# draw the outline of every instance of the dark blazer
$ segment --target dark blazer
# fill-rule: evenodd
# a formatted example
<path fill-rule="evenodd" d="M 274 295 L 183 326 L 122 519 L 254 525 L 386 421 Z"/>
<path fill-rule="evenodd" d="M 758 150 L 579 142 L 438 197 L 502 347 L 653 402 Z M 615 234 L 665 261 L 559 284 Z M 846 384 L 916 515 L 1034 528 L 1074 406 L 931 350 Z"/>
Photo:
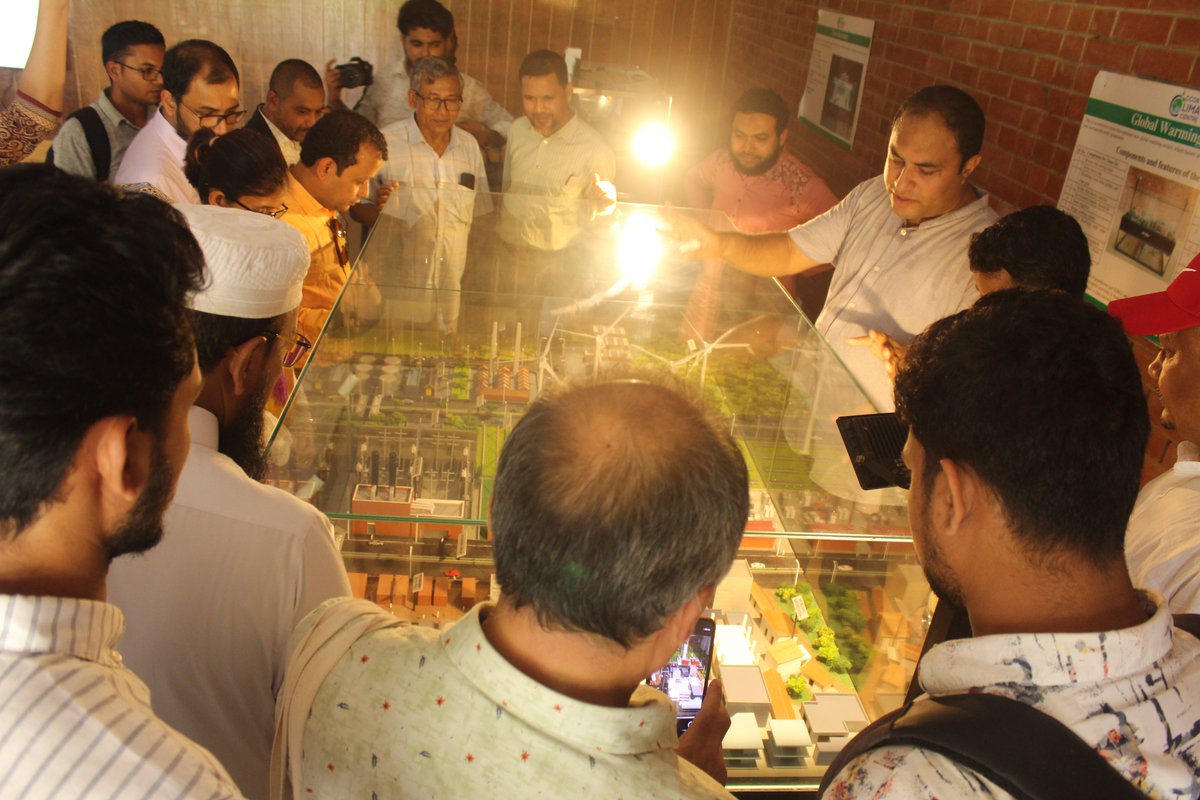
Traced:
<path fill-rule="evenodd" d="M 244 125 L 244 128 L 257 131 L 267 136 L 273 142 L 275 141 L 274 137 L 268 126 L 267 122 L 263 116 L 262 111 L 263 106 L 260 104 L 255 111 Z"/>

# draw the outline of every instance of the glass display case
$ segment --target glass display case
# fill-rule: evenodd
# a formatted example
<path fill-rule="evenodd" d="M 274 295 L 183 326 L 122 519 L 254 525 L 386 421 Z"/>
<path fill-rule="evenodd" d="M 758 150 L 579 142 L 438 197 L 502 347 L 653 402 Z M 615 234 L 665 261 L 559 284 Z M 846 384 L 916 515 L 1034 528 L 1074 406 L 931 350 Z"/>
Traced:
<path fill-rule="evenodd" d="M 509 431 L 534 397 L 574 378 L 631 369 L 666 370 L 697 386 L 728 422 L 750 467 L 752 511 L 738 557 L 715 600 L 717 674 L 722 678 L 733 723 L 725 742 L 731 790 L 814 788 L 830 760 L 857 730 L 903 701 L 929 624 L 932 598 L 913 551 L 902 492 L 860 490 L 835 425 L 836 416 L 874 411 L 839 360 L 774 280 L 751 277 L 720 264 L 689 260 L 659 231 L 667 226 L 657 207 L 481 195 L 465 203 L 458 186 L 421 191 L 401 187 L 393 196 L 355 262 L 351 279 L 302 372 L 272 439 L 269 481 L 315 504 L 333 521 L 355 592 L 420 625 L 442 626 L 476 603 L 497 596 L 486 518 L 499 454 Z M 712 225 L 728 225 L 712 212 L 676 212 L 706 216 Z"/>

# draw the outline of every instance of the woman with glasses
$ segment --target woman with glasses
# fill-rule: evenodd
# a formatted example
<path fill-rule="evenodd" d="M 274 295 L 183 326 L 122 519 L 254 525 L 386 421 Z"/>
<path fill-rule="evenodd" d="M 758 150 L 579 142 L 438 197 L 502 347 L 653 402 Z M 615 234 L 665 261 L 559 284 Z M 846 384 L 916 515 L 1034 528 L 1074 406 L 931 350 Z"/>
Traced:
<path fill-rule="evenodd" d="M 283 200 L 288 181 L 288 169 L 277 144 L 260 132 L 243 128 L 218 136 L 212 129 L 202 128 L 193 135 L 187 146 L 184 170 L 187 179 L 196 189 L 203 204 L 242 209 L 278 218 L 288 209 Z"/>

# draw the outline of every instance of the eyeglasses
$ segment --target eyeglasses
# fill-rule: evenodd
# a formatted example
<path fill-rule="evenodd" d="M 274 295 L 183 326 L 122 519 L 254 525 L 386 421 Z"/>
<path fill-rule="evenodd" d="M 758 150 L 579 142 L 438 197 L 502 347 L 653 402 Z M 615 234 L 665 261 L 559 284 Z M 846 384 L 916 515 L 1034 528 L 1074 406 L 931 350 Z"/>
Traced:
<path fill-rule="evenodd" d="M 162 70 L 152 67 L 135 67 L 113 59 L 113 61 L 123 68 L 135 71 L 140 73 L 142 78 L 148 82 L 158 82 L 162 80 Z"/>
<path fill-rule="evenodd" d="M 312 346 L 311 342 L 302 334 L 296 333 L 295 338 L 290 347 L 285 354 L 283 360 L 283 366 L 289 368 L 294 366 Z M 282 334 L 278 332 L 267 332 L 262 335 L 271 340 L 280 338 Z"/>
<path fill-rule="evenodd" d="M 229 126 L 236 126 L 239 121 L 248 113 L 244 110 L 238 110 L 225 113 L 204 114 L 180 102 L 179 105 L 189 110 L 192 114 L 196 116 L 201 127 L 211 129 L 216 127 L 223 121 Z"/>
<path fill-rule="evenodd" d="M 278 220 L 282 215 L 288 211 L 288 206 L 282 203 L 279 209 L 256 209 L 248 207 L 239 200 L 234 199 L 234 203 L 245 210 L 266 215 Z"/>
<path fill-rule="evenodd" d="M 454 112 L 460 110 L 463 104 L 463 100 L 461 97 L 441 98 L 434 98 L 426 97 L 417 92 L 412 93 L 422 100 L 425 110 L 430 111 L 436 111 L 444 107 L 447 111 Z"/>

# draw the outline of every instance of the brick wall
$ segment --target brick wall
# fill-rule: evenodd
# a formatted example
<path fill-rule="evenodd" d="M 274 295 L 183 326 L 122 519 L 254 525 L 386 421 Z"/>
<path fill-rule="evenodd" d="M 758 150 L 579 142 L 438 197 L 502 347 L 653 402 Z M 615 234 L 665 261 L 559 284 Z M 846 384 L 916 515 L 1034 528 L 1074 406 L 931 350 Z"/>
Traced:
<path fill-rule="evenodd" d="M 893 110 L 914 90 L 930 83 L 950 83 L 968 90 L 984 107 L 988 123 L 982 162 L 973 179 L 991 194 L 994 207 L 1001 213 L 1039 203 L 1057 204 L 1094 77 L 1100 69 L 1200 87 L 1200 0 L 1101 0 L 1089 3 L 1040 0 L 929 0 L 736 0 L 724 103 L 752 85 L 768 85 L 797 106 L 803 93 L 819 7 L 876 20 L 875 32 L 854 148 L 848 150 L 800 123 L 793 123 L 790 146 L 841 194 L 882 169 Z M 1152 427 L 1143 476 L 1147 481 L 1174 463 L 1177 438 L 1158 423 L 1161 404 L 1147 385 Z M 1149 340 L 1136 340 L 1133 348 L 1143 372 L 1158 350 Z"/>
<path fill-rule="evenodd" d="M 750 85 L 769 85 L 797 105 L 803 92 L 819 7 L 875 20 L 875 34 L 854 147 L 850 151 L 800 124 L 793 125 L 792 148 L 824 175 L 835 191 L 844 192 L 860 181 L 881 172 L 892 112 L 911 91 L 931 83 L 951 83 L 970 91 L 981 103 L 989 119 L 983 160 L 974 180 L 991 193 L 997 210 L 1003 212 L 1038 203 L 1057 203 L 1093 78 L 1102 69 L 1195 86 L 1200 82 L 1200 0 L 1101 0 L 1092 3 L 1039 0 L 932 0 L 737 0 L 734 10 L 725 104 Z"/>

